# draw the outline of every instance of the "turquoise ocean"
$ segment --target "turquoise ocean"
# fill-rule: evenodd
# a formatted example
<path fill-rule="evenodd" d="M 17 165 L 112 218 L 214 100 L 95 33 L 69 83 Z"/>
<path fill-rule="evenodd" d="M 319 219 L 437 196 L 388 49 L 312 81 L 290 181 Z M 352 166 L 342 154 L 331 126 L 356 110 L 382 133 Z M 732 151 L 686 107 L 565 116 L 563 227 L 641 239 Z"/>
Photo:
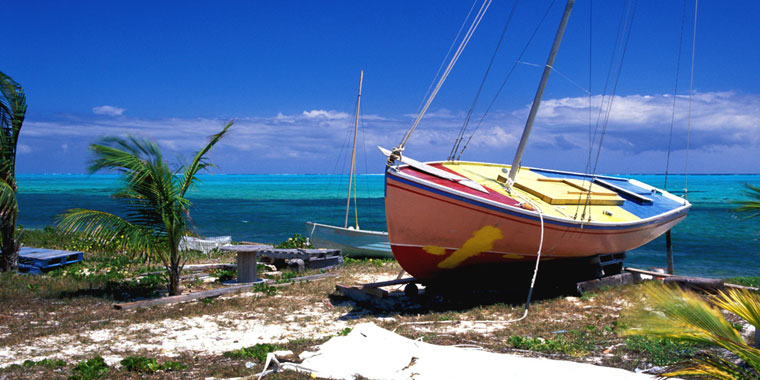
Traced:
<path fill-rule="evenodd" d="M 310 221 L 339 225 L 344 222 L 348 179 L 347 175 L 201 175 L 201 182 L 188 194 L 193 203 L 191 214 L 196 232 L 203 236 L 231 235 L 234 241 L 281 242 L 296 233 L 305 234 L 305 222 Z M 748 219 L 732 210 L 737 206 L 730 201 L 744 199 L 745 183 L 760 185 L 760 175 L 670 175 L 668 179 L 668 190 L 678 193 L 688 184 L 688 198 L 693 206 L 687 218 L 672 230 L 676 274 L 716 277 L 760 275 L 760 218 Z M 20 213 L 18 222 L 26 228 L 40 228 L 55 224 L 55 216 L 70 208 L 86 208 L 121 213 L 120 204 L 109 196 L 121 185 L 116 175 L 46 175 L 18 175 Z M 383 175 L 359 175 L 357 181 L 357 200 L 359 225 L 362 229 L 385 230 Z M 643 268 L 666 266 L 664 236 L 628 253 L 627 265 Z M 661 188 L 664 184 L 664 175 L 624 175 Z M 349 221 L 355 219 L 352 211 Z"/>

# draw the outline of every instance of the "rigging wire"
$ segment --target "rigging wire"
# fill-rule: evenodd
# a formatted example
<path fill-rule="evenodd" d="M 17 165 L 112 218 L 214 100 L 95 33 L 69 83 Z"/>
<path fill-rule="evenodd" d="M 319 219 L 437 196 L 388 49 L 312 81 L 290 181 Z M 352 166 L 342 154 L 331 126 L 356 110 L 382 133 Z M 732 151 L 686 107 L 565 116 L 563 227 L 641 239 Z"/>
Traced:
<path fill-rule="evenodd" d="M 675 82 L 673 94 L 673 104 L 672 108 L 670 128 L 666 161 L 664 184 L 663 189 L 667 191 L 667 187 L 669 171 L 669 165 L 671 153 L 675 113 L 678 84 L 680 73 L 680 66 L 685 25 L 687 0 L 683 0 L 682 18 L 679 45 L 677 60 Z"/>
<path fill-rule="evenodd" d="M 553 67 L 550 67 L 551 71 L 559 75 L 566 80 L 571 84 L 579 89 L 585 93 L 585 94 L 590 95 L 590 91 L 571 79 L 571 78 Z M 547 65 L 542 65 L 529 62 L 522 61 L 518 61 L 518 64 L 521 64 L 529 66 L 538 67 L 543 69 Z"/>
<path fill-rule="evenodd" d="M 694 18 L 694 22 L 692 44 L 691 69 L 690 78 L 689 100 L 687 128 L 686 153 L 685 168 L 684 198 L 687 198 L 688 180 L 688 163 L 690 144 L 690 137 L 691 115 L 693 92 L 694 67 L 695 49 L 696 41 L 698 6 L 698 0 L 695 0 Z"/>
<path fill-rule="evenodd" d="M 592 70 L 593 34 L 593 0 L 589 0 L 589 49 L 588 68 L 589 72 L 588 77 L 588 100 L 589 126 L 588 124 L 589 132 L 589 149 L 592 149 L 592 119 L 593 121 L 592 113 Z M 577 213 L 577 207 L 576 210 Z"/>
<path fill-rule="evenodd" d="M 546 19 L 556 1 L 557 0 L 552 0 L 543 15 L 521 52 L 505 78 L 483 114 L 459 153 L 456 160 L 460 160 L 464 152 L 468 146 L 476 132 L 478 131 L 484 120 L 487 115 L 505 87 L 528 48 L 537 34 L 540 28 Z"/>
<path fill-rule="evenodd" d="M 479 0 L 474 0 L 472 5 L 461 25 L 446 54 L 442 60 L 436 73 L 431 81 L 430 85 L 426 91 L 424 96 L 421 100 L 417 108 L 417 112 L 419 113 L 425 101 L 428 97 L 433 87 L 436 82 L 435 80 L 439 75 L 445 63 L 449 60 L 449 56 L 452 50 L 456 43 L 459 39 L 461 33 L 470 17 L 475 6 Z"/>
<path fill-rule="evenodd" d="M 593 183 L 593 177 L 595 177 L 601 150 L 615 96 L 617 86 L 622 68 L 625 55 L 635 15 L 637 0 L 628 1 L 628 4 L 621 13 L 621 15 L 618 26 L 618 33 L 616 39 L 616 43 L 608 70 L 604 88 L 602 92 L 599 110 L 590 148 L 585 171 L 588 174 L 591 167 L 591 160 L 593 152 L 593 147 L 597 145 L 597 152 L 591 176 L 592 177 L 584 203 L 580 219 L 585 219 L 587 210 L 590 203 Z M 610 81 L 612 86 L 611 92 L 607 96 L 607 91 L 610 86 Z M 604 118 L 601 124 L 601 132 L 599 132 L 603 110 L 604 112 Z M 573 219 L 577 218 L 577 214 L 578 208 Z M 596 138 L 599 133 L 599 137 L 598 144 Z M 617 68 L 614 66 L 617 62 Z"/>
<path fill-rule="evenodd" d="M 448 76 L 461 55 L 464 49 L 482 20 L 486 11 L 492 2 L 492 0 L 484 0 L 482 5 L 478 12 L 475 16 L 468 30 L 462 40 L 459 46 L 448 65 L 442 74 L 437 84 L 434 89 L 430 94 L 423 108 L 418 115 L 412 126 L 403 138 L 400 144 L 394 149 L 394 153 L 388 158 L 390 162 L 403 151 L 405 145 L 418 125 Z"/>
<path fill-rule="evenodd" d="M 601 134 L 599 140 L 596 157 L 594 165 L 593 174 L 595 177 L 597 169 L 602 146 L 606 132 L 617 87 L 622 70 L 625 56 L 633 25 L 635 18 L 637 6 L 637 0 L 634 0 L 631 13 L 630 22 L 628 26 L 628 31 L 625 40 L 617 70 L 616 71 L 616 76 L 614 81 L 610 99 L 606 112 Z M 589 192 L 589 200 L 590 198 L 590 190 Z"/>
<path fill-rule="evenodd" d="M 519 0 L 515 0 L 509 13 L 503 29 L 495 48 L 487 68 L 471 105 L 462 126 L 449 154 L 448 159 L 450 162 L 456 154 L 470 121 L 472 114 L 480 96 L 501 45 L 507 30 L 510 24 L 518 4 L 519 4 Z"/>
<path fill-rule="evenodd" d="M 352 129 L 354 129 L 349 126 L 346 130 L 343 142 L 340 148 L 339 153 L 334 166 L 331 173 L 335 175 L 336 178 L 331 177 L 327 184 L 327 188 L 334 188 L 334 198 L 339 199 L 343 197 L 340 194 L 341 190 L 339 189 L 343 186 L 342 178 L 338 178 L 339 173 L 338 171 L 339 165 L 343 171 L 345 170 L 348 151 L 347 151 Z M 333 185 L 333 180 L 337 181 L 335 185 Z"/>

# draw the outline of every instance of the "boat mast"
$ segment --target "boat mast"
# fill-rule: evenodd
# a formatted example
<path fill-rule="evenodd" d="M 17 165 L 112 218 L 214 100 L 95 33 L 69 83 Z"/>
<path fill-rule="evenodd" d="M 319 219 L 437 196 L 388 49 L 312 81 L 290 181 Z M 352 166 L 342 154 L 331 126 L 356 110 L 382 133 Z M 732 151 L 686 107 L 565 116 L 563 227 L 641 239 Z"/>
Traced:
<path fill-rule="evenodd" d="M 348 218 L 350 206 L 351 192 L 353 180 L 355 163 L 356 150 L 356 146 L 358 127 L 359 115 L 361 92 L 362 85 L 363 79 L 363 70 L 361 70 L 360 75 L 359 89 L 358 94 L 356 106 L 355 117 L 355 124 L 353 140 L 352 154 L 350 168 L 349 184 L 348 188 L 347 201 L 346 211 L 344 224 L 344 228 L 348 228 Z M 356 227 L 358 230 L 358 214 L 356 219 L 357 219 Z M 356 196 L 356 192 L 354 190 L 354 200 Z M 359 213 L 358 212 L 355 206 L 355 213 Z"/>
<path fill-rule="evenodd" d="M 515 178 L 521 164 L 521 159 L 537 113 L 546 84 L 553 67 L 554 61 L 560 45 L 574 2 L 574 0 L 568 0 L 564 12 L 563 16 L 556 35 L 537 91 L 525 126 L 514 158 L 508 176 L 507 184 L 510 188 L 515 180 Z"/>

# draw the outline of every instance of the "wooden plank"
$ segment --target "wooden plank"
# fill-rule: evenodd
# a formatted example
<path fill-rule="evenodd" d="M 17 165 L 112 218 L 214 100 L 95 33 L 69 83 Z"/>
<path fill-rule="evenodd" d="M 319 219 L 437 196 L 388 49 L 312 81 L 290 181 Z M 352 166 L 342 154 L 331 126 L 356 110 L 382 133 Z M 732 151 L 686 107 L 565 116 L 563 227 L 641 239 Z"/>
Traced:
<path fill-rule="evenodd" d="M 246 284 L 223 288 L 222 288 L 199 292 L 153 299 L 117 304 L 113 307 L 118 310 L 126 310 L 141 307 L 148 307 L 158 305 L 163 305 L 196 300 L 199 299 L 215 297 L 225 294 L 230 294 L 240 292 L 252 288 L 255 284 Z"/>
<path fill-rule="evenodd" d="M 709 292 L 721 290 L 724 288 L 724 283 L 722 279 L 703 278 L 695 277 L 677 276 L 673 275 L 668 277 L 663 280 L 664 283 L 673 283 L 685 288 L 701 291 L 705 291 Z"/>
<path fill-rule="evenodd" d="M 665 273 L 656 272 L 652 271 L 644 270 L 636 268 L 627 267 L 623 269 L 629 272 L 642 274 L 649 275 L 655 277 L 663 277 L 661 278 L 673 276 L 672 275 Z"/>
<path fill-rule="evenodd" d="M 138 301 L 118 304 L 114 304 L 114 308 L 118 310 L 127 310 L 142 307 L 149 307 L 159 305 L 164 305 L 192 301 L 199 299 L 210 298 L 228 294 L 232 294 L 244 291 L 254 287 L 258 284 L 267 282 L 261 282 L 238 285 L 222 288 L 199 292 L 148 300 Z M 339 276 L 335 273 L 320 274 L 300 277 L 291 279 L 289 283 L 275 284 L 271 286 L 280 287 L 289 285 L 292 283 L 297 282 L 310 281 Z"/>
<path fill-rule="evenodd" d="M 273 287 L 280 287 L 287 286 L 293 283 L 310 281 L 329 278 L 335 278 L 339 277 L 339 273 L 323 273 L 319 274 L 292 278 L 288 282 L 284 283 L 272 284 Z"/>
<path fill-rule="evenodd" d="M 673 277 L 674 275 L 663 273 L 645 270 L 634 268 L 627 267 L 623 269 L 629 272 L 641 274 L 650 275 L 654 277 L 664 278 Z M 740 285 L 728 283 L 724 283 L 723 286 L 729 288 L 742 289 L 756 291 L 760 291 L 760 288 Z M 692 278 L 699 279 L 698 277 L 690 277 Z M 709 280 L 715 280 L 713 279 L 706 279 Z"/>
<path fill-rule="evenodd" d="M 755 291 L 760 291 L 760 288 L 756 287 L 747 286 L 729 283 L 724 283 L 724 286 L 730 288 L 741 289 Z M 760 330 L 760 329 L 758 330 L 759 332 Z"/>
<path fill-rule="evenodd" d="M 576 284 L 576 289 L 579 294 L 595 290 L 603 286 L 620 286 L 640 282 L 641 278 L 638 274 L 630 273 L 623 273 L 619 274 L 591 280 L 580 282 Z"/>
<path fill-rule="evenodd" d="M 209 269 L 235 269 L 238 265 L 235 263 L 212 263 L 210 264 L 188 264 L 183 266 L 183 270 L 194 272 L 195 271 L 201 271 Z M 156 273 L 162 273 L 161 271 Z"/>
<path fill-rule="evenodd" d="M 362 291 L 361 289 L 354 287 L 337 284 L 335 289 L 339 292 L 355 301 L 362 302 L 371 302 L 375 297 Z"/>
<path fill-rule="evenodd" d="M 230 245 L 228 246 L 224 246 L 219 249 L 223 251 L 240 252 L 251 252 L 264 250 L 274 248 L 270 245 Z"/>
<path fill-rule="evenodd" d="M 415 278 L 411 277 L 409 278 L 404 278 L 385 281 L 373 283 L 363 284 L 362 287 L 365 288 L 375 288 L 387 286 L 404 284 L 416 282 L 418 281 Z"/>

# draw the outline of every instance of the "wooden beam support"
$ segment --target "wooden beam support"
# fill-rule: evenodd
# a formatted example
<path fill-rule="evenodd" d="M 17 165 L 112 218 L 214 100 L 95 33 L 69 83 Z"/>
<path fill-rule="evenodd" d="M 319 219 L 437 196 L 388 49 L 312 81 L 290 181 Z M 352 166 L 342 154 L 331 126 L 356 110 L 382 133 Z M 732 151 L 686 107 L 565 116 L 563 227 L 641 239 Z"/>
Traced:
<path fill-rule="evenodd" d="M 211 298 L 223 295 L 236 293 L 248 290 L 261 283 L 267 283 L 269 282 L 260 282 L 238 285 L 205 291 L 161 298 L 124 303 L 118 304 L 114 304 L 114 308 L 118 310 L 126 310 L 141 307 L 149 307 L 159 305 L 164 305 L 192 301 L 200 299 Z M 326 273 L 294 278 L 287 283 L 273 284 L 270 286 L 280 287 L 289 285 L 292 283 L 338 277 L 338 273 Z"/>

